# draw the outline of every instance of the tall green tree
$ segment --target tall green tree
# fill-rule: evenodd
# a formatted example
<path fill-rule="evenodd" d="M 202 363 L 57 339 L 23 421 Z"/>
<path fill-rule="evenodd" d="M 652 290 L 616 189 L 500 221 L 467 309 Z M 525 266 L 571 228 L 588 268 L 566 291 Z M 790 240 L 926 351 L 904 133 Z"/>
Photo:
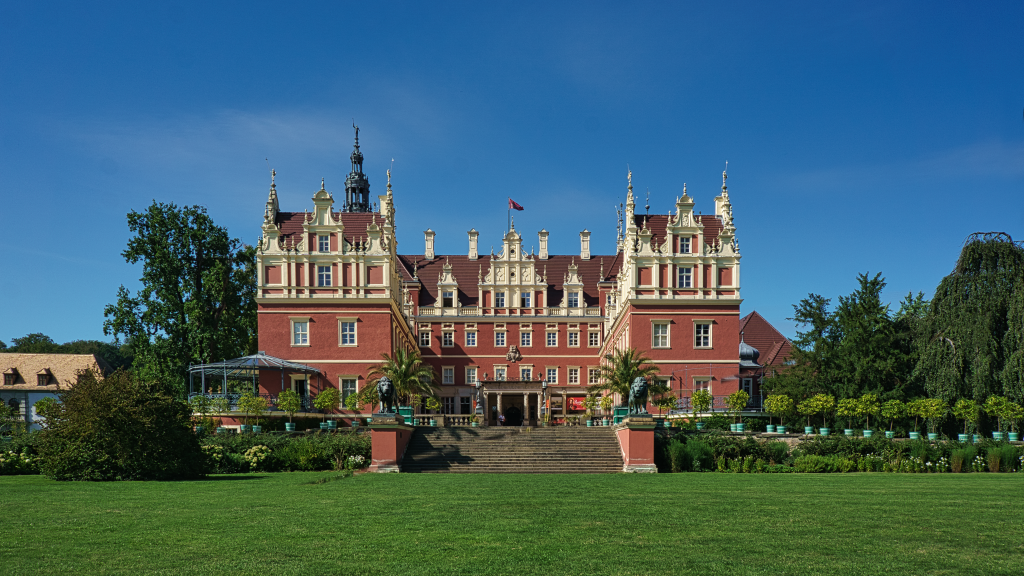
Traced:
<path fill-rule="evenodd" d="M 953 403 L 963 397 L 982 403 L 991 395 L 1002 394 L 1019 401 L 1024 400 L 1024 249 L 1008 236 L 1001 234 L 974 235 L 965 243 L 953 272 L 944 278 L 937 288 L 922 329 L 919 342 L 920 357 L 915 368 L 915 375 L 922 380 L 929 395 Z"/>
<path fill-rule="evenodd" d="M 226 229 L 215 224 L 203 207 L 168 204 L 155 202 L 143 212 L 129 212 L 127 219 L 132 235 L 122 255 L 129 264 L 142 264 L 141 288 L 134 295 L 122 285 L 118 291 L 116 302 L 105 307 L 104 333 L 118 338 L 124 336 L 133 356 L 133 367 L 141 376 L 169 383 L 179 396 L 184 395 L 187 370 L 190 363 L 208 362 L 255 353 L 257 342 L 255 249 L 229 237 Z"/>
<path fill-rule="evenodd" d="M 598 383 L 588 387 L 588 393 L 595 393 L 605 391 L 619 394 L 624 403 L 628 401 L 630 386 L 637 377 L 643 377 L 649 379 L 649 393 L 651 397 L 668 392 L 664 385 L 650 380 L 660 372 L 650 359 L 634 348 L 627 348 L 605 356 L 605 361 L 600 368 L 600 379 Z"/>

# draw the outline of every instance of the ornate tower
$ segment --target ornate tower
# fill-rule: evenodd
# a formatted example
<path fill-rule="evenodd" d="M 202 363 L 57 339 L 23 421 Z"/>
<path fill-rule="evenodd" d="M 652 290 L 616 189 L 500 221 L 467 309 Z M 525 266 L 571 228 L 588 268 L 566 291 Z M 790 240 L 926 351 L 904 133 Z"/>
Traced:
<path fill-rule="evenodd" d="M 368 180 L 362 169 L 363 156 L 359 148 L 358 136 L 359 128 L 353 124 L 355 131 L 355 138 L 354 149 L 350 156 L 351 164 L 351 171 L 345 180 L 346 198 L 343 208 L 343 212 L 371 212 L 369 198 L 369 185 Z"/>

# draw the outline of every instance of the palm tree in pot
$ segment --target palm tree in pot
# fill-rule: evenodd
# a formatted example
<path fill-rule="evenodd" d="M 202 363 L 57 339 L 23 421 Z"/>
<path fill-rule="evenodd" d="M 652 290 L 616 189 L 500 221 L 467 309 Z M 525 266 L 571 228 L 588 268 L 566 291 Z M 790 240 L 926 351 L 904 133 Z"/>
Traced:
<path fill-rule="evenodd" d="M 400 348 L 392 355 L 382 354 L 382 362 L 372 367 L 368 377 L 368 384 L 360 393 L 360 401 L 371 406 L 376 398 L 376 386 L 381 377 L 389 378 L 398 397 L 410 401 L 414 395 L 424 395 L 431 396 L 436 395 L 435 374 L 432 368 L 424 363 L 418 351 L 410 351 Z"/>

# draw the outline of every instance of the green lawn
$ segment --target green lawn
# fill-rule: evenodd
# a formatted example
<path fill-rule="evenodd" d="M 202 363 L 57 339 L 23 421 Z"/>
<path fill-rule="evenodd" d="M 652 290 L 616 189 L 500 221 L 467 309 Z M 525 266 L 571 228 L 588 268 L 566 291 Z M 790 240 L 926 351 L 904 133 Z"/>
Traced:
<path fill-rule="evenodd" d="M 490 574 L 1020 574 L 1024 573 L 1024 474 L 905 475 L 901 474 L 763 475 L 705 474 L 572 476 L 496 475 L 364 475 L 317 484 L 311 483 L 334 473 L 282 473 L 229 476 L 194 482 L 57 483 L 38 477 L 0 477 L 0 574 L 120 574 Z"/>

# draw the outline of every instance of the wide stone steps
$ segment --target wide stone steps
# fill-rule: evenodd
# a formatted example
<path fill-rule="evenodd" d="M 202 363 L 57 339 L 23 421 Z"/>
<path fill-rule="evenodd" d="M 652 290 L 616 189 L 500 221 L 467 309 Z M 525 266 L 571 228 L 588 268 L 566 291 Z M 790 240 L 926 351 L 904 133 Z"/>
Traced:
<path fill-rule="evenodd" d="M 496 473 L 621 473 L 623 463 L 618 443 L 611 428 L 574 428 L 552 427 L 548 428 L 420 428 L 413 435 L 401 465 L 403 472 Z"/>

